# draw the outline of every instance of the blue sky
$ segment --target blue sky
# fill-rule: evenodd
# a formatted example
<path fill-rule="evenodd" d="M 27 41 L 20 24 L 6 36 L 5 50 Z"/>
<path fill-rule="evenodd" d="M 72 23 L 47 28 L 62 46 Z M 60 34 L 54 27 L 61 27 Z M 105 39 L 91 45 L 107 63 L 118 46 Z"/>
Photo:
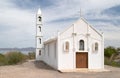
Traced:
<path fill-rule="evenodd" d="M 58 31 L 60 31 L 68 26 L 69 26 L 78 19 L 80 18 L 80 14 L 79 12 L 81 7 L 82 13 L 82 15 L 88 22 L 90 24 L 97 29 L 105 34 L 105 46 L 111 46 L 120 47 L 120 0 L 76 0 L 0 0 L 0 44 L 1 42 L 0 48 L 7 47 L 31 47 L 35 47 L 35 23 L 37 9 L 40 7 L 42 11 L 43 19 L 43 23 L 44 37 L 45 39 L 51 36 L 56 35 L 54 34 Z"/>

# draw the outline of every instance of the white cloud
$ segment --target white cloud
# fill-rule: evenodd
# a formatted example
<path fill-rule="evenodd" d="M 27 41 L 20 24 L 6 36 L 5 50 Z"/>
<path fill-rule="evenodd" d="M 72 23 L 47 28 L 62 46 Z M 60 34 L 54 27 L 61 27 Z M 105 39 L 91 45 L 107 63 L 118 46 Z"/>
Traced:
<path fill-rule="evenodd" d="M 77 17 L 79 17 L 78 10 L 79 12 L 80 8 L 82 9 L 82 13 L 84 17 L 88 17 L 85 19 L 101 19 L 110 20 L 112 19 L 114 21 L 120 19 L 120 17 L 116 17 L 112 16 L 112 17 L 107 15 L 101 14 L 102 11 L 109 8 L 119 5 L 120 5 L 120 0 L 108 0 L 110 1 L 106 0 L 73 0 L 75 1 L 71 0 L 65 0 L 61 1 L 57 1 L 56 4 L 57 2 L 56 6 L 53 6 L 44 10 L 42 11 L 44 11 L 45 21 L 46 22 L 54 20 L 67 18 L 71 17 L 75 18 L 77 14 Z M 120 36 L 119 35 L 120 31 L 118 30 L 120 30 L 120 26 L 113 26 L 115 25 L 111 23 L 113 22 L 107 22 L 103 21 L 95 22 L 97 21 L 91 23 L 94 27 L 94 24 L 96 28 L 102 30 L 105 34 L 105 40 L 114 40 L 114 44 L 116 39 L 117 41 L 120 40 Z M 56 26 L 58 27 L 62 25 L 63 23 L 67 23 L 65 22 L 67 21 L 60 23 Z M 91 14 L 87 16 L 88 15 L 85 15 L 89 13 L 91 13 Z M 97 27 L 99 26 L 101 25 L 101 27 Z M 49 24 L 46 25 L 50 26 Z M 66 24 L 63 26 L 68 25 Z M 50 28 L 49 26 L 48 28 Z M 113 36 L 114 34 L 114 38 Z M 54 27 L 54 24 L 53 25 Z"/>
<path fill-rule="evenodd" d="M 13 7 L 14 5 L 8 1 L 6 0 L 2 2 L 0 0 L 0 4 L 3 4 L 1 5 L 0 6 L 0 23 L 1 27 L 5 27 L 3 28 L 2 28 L 4 32 L 1 32 L 0 35 L 1 35 L 0 38 L 0 42 L 4 44 L 6 44 L 6 43 L 8 44 L 3 46 L 2 44 L 0 47 L 25 47 L 34 46 L 35 42 L 34 44 L 35 32 L 35 14 L 33 14 L 28 10 L 24 10 Z M 27 44 L 31 43 L 31 45 L 29 45 Z"/>
<path fill-rule="evenodd" d="M 59 30 L 61 30 L 68 26 L 76 20 L 70 21 L 65 21 L 59 22 L 61 21 L 55 22 L 53 21 L 58 20 L 63 20 L 67 18 L 74 18 L 79 17 L 79 13 L 78 12 L 80 9 L 81 7 L 83 16 L 87 19 L 93 18 L 98 19 L 120 19 L 120 17 L 110 17 L 106 15 L 101 15 L 100 12 L 102 12 L 104 10 L 109 8 L 120 4 L 120 0 L 82 0 L 54 0 L 55 5 L 47 7 L 48 8 L 41 8 L 42 10 L 43 19 L 43 23 L 45 38 L 48 37 L 53 34 Z M 2 44 L 0 47 L 8 47 L 15 46 L 20 47 L 34 46 L 35 42 L 35 13 L 37 13 L 31 10 L 17 8 L 15 4 L 10 1 L 12 0 L 1 0 L 0 3 L 0 25 L 7 27 L 9 28 L 3 28 L 4 31 L 0 33 L 0 42 L 1 42 L 6 45 L 2 46 Z M 105 33 L 105 39 L 108 40 L 118 40 L 120 39 L 119 34 L 120 32 L 118 31 L 119 27 L 114 27 L 116 26 L 111 25 L 111 23 L 101 22 L 92 22 L 92 25 L 95 25 L 95 27 L 104 31 Z M 31 4 L 33 3 L 28 0 L 27 1 Z M 106 26 L 98 27 L 97 26 L 104 25 Z M 111 34 L 115 35 L 114 36 L 113 38 Z M 89 13 L 91 13 L 90 15 L 86 15 Z M 8 46 L 7 43 L 8 43 L 10 44 Z M 7 31 L 4 30 L 8 29 L 7 30 Z M 47 33 L 50 32 L 52 33 Z M 10 43 L 8 42 L 12 42 Z"/>

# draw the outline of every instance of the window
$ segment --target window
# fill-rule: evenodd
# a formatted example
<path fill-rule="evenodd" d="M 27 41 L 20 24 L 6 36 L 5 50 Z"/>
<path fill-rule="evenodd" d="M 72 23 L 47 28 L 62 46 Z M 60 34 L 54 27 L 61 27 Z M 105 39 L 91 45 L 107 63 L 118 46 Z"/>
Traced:
<path fill-rule="evenodd" d="M 66 41 L 64 47 L 64 51 L 68 52 L 69 50 L 69 43 L 70 42 Z"/>
<path fill-rule="evenodd" d="M 80 40 L 79 43 L 79 50 L 84 50 L 84 40 Z"/>
<path fill-rule="evenodd" d="M 39 42 L 41 45 L 41 38 L 39 38 Z"/>
<path fill-rule="evenodd" d="M 96 41 L 95 46 L 95 51 L 98 51 L 98 43 Z"/>
<path fill-rule="evenodd" d="M 98 50 L 98 44 L 99 43 L 95 42 L 92 47 L 93 48 L 93 52 L 97 52 Z"/>
<path fill-rule="evenodd" d="M 39 30 L 41 33 L 41 26 L 39 26 Z"/>
<path fill-rule="evenodd" d="M 41 50 L 39 50 L 39 55 L 41 55 Z"/>
<path fill-rule="evenodd" d="M 39 18 L 38 16 L 39 20 L 40 22 L 42 18 L 39 16 Z"/>

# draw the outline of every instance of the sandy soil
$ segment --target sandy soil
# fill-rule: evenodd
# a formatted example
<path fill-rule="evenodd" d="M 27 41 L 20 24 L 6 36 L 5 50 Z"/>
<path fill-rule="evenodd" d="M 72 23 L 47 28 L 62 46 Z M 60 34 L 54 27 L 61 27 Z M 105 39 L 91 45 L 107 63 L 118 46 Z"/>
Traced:
<path fill-rule="evenodd" d="M 61 73 L 53 69 L 42 62 L 29 61 L 27 62 L 26 62 L 22 64 L 18 65 L 2 66 L 0 68 L 0 78 L 120 78 L 120 68 L 113 67 L 109 66 L 106 66 L 104 67 L 108 69 L 112 71 L 107 72 L 81 72 L 73 73 L 75 72 L 69 73 Z"/>

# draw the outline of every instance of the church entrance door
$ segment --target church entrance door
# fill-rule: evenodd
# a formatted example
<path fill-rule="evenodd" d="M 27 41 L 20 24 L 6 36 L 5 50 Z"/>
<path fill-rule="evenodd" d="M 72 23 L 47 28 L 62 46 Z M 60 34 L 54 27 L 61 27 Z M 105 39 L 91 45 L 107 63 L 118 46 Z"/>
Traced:
<path fill-rule="evenodd" d="M 88 53 L 86 52 L 77 52 L 76 55 L 76 68 L 88 68 Z"/>

